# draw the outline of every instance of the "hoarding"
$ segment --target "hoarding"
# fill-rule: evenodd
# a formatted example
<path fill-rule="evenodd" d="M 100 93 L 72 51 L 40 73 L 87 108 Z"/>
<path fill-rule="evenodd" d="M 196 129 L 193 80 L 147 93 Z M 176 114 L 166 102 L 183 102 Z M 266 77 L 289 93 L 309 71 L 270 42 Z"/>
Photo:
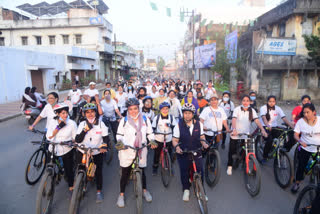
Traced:
<path fill-rule="evenodd" d="M 230 61 L 230 63 L 235 63 L 237 58 L 237 45 L 238 33 L 236 29 L 235 31 L 234 31 L 226 36 L 225 39 L 225 49 L 227 52 L 227 56 Z"/>
<path fill-rule="evenodd" d="M 296 48 L 297 44 L 296 40 L 292 39 L 280 39 L 270 38 L 266 38 L 266 39 L 261 41 L 259 46 L 257 50 L 257 53 L 262 53 L 268 55 L 296 55 Z"/>
<path fill-rule="evenodd" d="M 195 47 L 195 67 L 196 69 L 203 68 L 208 68 L 213 67 L 216 61 L 216 43 L 212 43 L 212 44 Z"/>

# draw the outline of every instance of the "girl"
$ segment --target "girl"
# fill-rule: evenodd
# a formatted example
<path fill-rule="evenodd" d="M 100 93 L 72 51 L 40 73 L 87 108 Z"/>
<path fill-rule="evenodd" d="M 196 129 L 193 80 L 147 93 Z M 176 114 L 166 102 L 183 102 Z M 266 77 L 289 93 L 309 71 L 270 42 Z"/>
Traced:
<path fill-rule="evenodd" d="M 143 101 L 142 115 L 143 115 L 147 118 L 152 122 L 154 118 L 154 116 L 155 116 L 153 111 L 152 108 L 153 103 L 152 102 L 152 98 L 150 96 L 146 96 Z"/>
<path fill-rule="evenodd" d="M 164 89 L 160 89 L 159 92 L 159 97 L 157 97 L 154 101 L 154 108 L 158 113 L 159 111 L 159 105 L 167 99 L 167 97 L 165 95 L 165 91 Z"/>
<path fill-rule="evenodd" d="M 134 88 L 132 84 L 132 83 L 129 82 L 129 84 L 127 88 L 129 89 L 127 89 L 128 99 L 131 98 L 135 98 L 136 97 L 136 93 Z"/>
<path fill-rule="evenodd" d="M 127 93 L 125 93 L 122 85 L 119 85 L 118 87 L 118 91 L 116 93 L 116 98 L 119 110 L 122 116 L 125 116 L 127 111 L 125 104 L 125 103 L 128 99 L 128 97 Z"/>
<path fill-rule="evenodd" d="M 293 121 L 295 125 L 299 119 L 303 117 L 303 113 L 302 110 L 303 106 L 304 105 L 308 103 L 311 103 L 311 97 L 308 95 L 303 95 L 301 98 L 301 105 L 295 107 L 292 112 L 292 121 Z M 301 111 L 302 112 L 302 116 L 301 113 Z"/>
<path fill-rule="evenodd" d="M 180 120 L 178 119 L 182 117 L 182 112 L 180 102 L 176 97 L 176 95 L 175 91 L 171 90 L 170 92 L 169 90 L 168 96 L 169 96 L 167 100 L 170 105 L 170 107 L 169 114 L 173 116 L 176 120 L 177 122 Z"/>
<path fill-rule="evenodd" d="M 187 94 L 188 95 L 184 97 L 181 102 L 181 106 L 182 106 L 186 103 L 189 103 L 194 105 L 196 110 L 196 114 L 200 113 L 199 112 L 199 107 L 197 99 L 193 97 L 193 93 L 192 91 L 188 91 Z"/>
<path fill-rule="evenodd" d="M 231 98 L 231 93 L 228 91 L 224 91 L 222 95 L 223 96 L 221 102 L 220 100 L 219 106 L 223 108 L 227 116 L 228 120 L 228 126 L 230 126 L 229 118 L 231 120 L 234 109 L 234 103 L 230 100 Z M 225 147 L 225 143 L 227 135 L 226 133 L 223 133 L 223 138 L 222 144 L 221 146 L 223 150 Z M 225 129 L 223 126 L 223 131 L 225 131 Z M 210 81 L 209 84 L 210 86 Z"/>
<path fill-rule="evenodd" d="M 159 92 L 158 94 L 157 90 L 155 86 L 152 86 L 152 90 L 150 94 L 150 95 L 152 98 L 153 99 L 157 98 L 159 96 Z"/>

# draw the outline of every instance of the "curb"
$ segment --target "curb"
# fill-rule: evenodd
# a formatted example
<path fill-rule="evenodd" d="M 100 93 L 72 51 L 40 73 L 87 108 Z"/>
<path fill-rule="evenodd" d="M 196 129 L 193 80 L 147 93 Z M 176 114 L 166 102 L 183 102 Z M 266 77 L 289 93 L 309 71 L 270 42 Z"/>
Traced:
<path fill-rule="evenodd" d="M 7 121 L 14 118 L 18 117 L 22 115 L 22 113 L 17 113 L 12 115 L 11 115 L 1 118 L 0 119 L 0 123 L 3 122 Z"/>

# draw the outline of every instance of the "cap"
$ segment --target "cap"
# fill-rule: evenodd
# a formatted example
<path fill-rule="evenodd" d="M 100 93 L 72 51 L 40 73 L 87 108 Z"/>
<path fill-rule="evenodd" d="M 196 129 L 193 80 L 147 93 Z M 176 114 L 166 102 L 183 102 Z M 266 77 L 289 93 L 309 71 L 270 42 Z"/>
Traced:
<path fill-rule="evenodd" d="M 210 98 L 210 100 L 213 98 L 219 99 L 218 95 L 217 94 L 213 94 Z"/>
<path fill-rule="evenodd" d="M 89 86 L 92 85 L 96 85 L 96 83 L 95 82 L 91 82 L 90 81 Z"/>

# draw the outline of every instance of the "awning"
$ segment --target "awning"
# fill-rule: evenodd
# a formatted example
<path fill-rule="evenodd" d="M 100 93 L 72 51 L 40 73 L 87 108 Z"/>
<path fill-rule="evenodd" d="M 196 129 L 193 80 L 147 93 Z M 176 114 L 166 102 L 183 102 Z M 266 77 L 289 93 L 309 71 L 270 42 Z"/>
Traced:
<path fill-rule="evenodd" d="M 29 70 L 33 70 L 48 69 L 54 69 L 54 67 L 52 67 L 44 65 L 28 65 L 27 68 Z"/>

